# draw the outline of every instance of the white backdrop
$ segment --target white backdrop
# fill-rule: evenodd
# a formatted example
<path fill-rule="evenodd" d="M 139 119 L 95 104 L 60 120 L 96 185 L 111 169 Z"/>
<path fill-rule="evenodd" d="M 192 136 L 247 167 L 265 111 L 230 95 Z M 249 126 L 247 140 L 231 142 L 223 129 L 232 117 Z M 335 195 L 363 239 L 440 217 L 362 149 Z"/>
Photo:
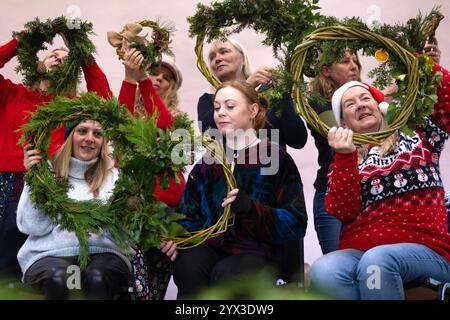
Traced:
<path fill-rule="evenodd" d="M 0 5 L 2 16 L 0 23 L 0 44 L 10 41 L 12 31 L 21 30 L 24 24 L 37 16 L 42 19 L 51 18 L 61 15 L 75 15 L 93 23 L 96 35 L 92 39 L 97 47 L 97 61 L 108 77 L 112 91 L 117 95 L 123 78 L 123 67 L 117 59 L 114 50 L 106 40 L 106 31 L 120 31 L 125 23 L 146 19 L 153 19 L 160 17 L 162 21 L 170 21 L 175 25 L 176 31 L 172 44 L 176 59 L 183 73 L 184 82 L 180 90 L 181 109 L 189 113 L 192 119 L 197 119 L 196 109 L 197 101 L 202 93 L 210 90 L 210 86 L 197 69 L 194 48 L 195 40 L 188 37 L 188 24 L 186 18 L 196 12 L 196 2 L 208 4 L 212 1 L 184 0 L 135 0 L 131 1 L 115 0 L 103 0 L 99 1 L 81 0 L 1 0 Z M 320 0 L 319 5 L 323 14 L 333 15 L 337 17 L 358 16 L 367 21 L 377 19 L 387 23 L 404 22 L 417 15 L 418 11 L 427 12 L 435 5 L 441 4 L 443 13 L 447 18 L 442 21 L 437 33 L 440 46 L 443 52 L 441 63 L 444 67 L 450 68 L 450 39 L 448 35 L 450 28 L 450 2 L 446 0 L 437 1 L 409 0 Z M 315 148 L 313 138 L 309 137 L 308 142 L 304 149 L 289 151 L 296 161 L 302 177 L 309 218 L 309 223 L 305 240 L 305 260 L 310 264 L 321 255 L 313 224 L 312 209 L 312 201 L 314 193 L 313 185 L 317 168 L 317 152 Z M 275 66 L 277 61 L 272 57 L 270 48 L 262 47 L 261 42 L 262 37 L 249 29 L 235 37 L 245 45 L 254 68 L 262 66 Z M 446 187 L 450 190 L 450 153 L 447 147 L 441 159 L 441 167 Z M 21 81 L 21 77 L 13 72 L 17 62 L 15 58 L 1 70 L 1 74 L 17 82 Z M 372 60 L 363 60 L 364 70 L 369 70 Z M 168 296 L 173 299 L 173 290 Z"/>

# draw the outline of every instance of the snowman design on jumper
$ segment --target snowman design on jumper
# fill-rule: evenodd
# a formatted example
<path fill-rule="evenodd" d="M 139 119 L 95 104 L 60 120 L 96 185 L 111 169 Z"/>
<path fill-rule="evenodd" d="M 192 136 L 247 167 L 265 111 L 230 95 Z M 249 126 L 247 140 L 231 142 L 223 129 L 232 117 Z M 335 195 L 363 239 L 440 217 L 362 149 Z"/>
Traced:
<path fill-rule="evenodd" d="M 439 142 L 441 138 L 437 132 L 433 131 L 431 134 L 431 136 L 428 140 L 431 145 L 433 146 L 438 142 Z"/>
<path fill-rule="evenodd" d="M 421 182 L 427 182 L 428 180 L 428 176 L 424 173 L 422 168 L 418 167 L 415 170 L 418 175 L 418 180 Z"/>
<path fill-rule="evenodd" d="M 396 188 L 403 189 L 404 185 L 405 187 L 408 181 L 404 176 L 402 172 L 396 172 L 394 175 L 395 180 L 394 185 Z"/>
<path fill-rule="evenodd" d="M 431 163 L 430 168 L 430 170 L 432 174 L 433 179 L 437 181 L 439 180 L 439 176 L 436 171 L 436 169 Z"/>
<path fill-rule="evenodd" d="M 371 182 L 372 187 L 371 188 L 371 194 L 376 196 L 382 193 L 384 188 L 380 183 L 380 178 L 374 178 Z"/>

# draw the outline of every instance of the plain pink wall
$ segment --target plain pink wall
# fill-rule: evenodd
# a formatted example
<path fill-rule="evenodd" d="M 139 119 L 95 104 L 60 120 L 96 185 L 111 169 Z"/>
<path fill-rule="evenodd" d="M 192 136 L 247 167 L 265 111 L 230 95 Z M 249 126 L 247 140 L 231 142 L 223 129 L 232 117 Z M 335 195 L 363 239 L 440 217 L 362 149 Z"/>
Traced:
<path fill-rule="evenodd" d="M 176 56 L 176 60 L 183 72 L 184 82 L 180 90 L 181 108 L 189 113 L 192 119 L 196 119 L 196 106 L 198 98 L 203 92 L 210 90 L 210 86 L 197 69 L 194 48 L 195 40 L 188 37 L 188 25 L 186 17 L 195 14 L 197 0 L 134 0 L 130 1 L 116 0 L 103 1 L 81 0 L 31 0 L 1 0 L 0 5 L 2 16 L 0 23 L 0 44 L 9 41 L 13 30 L 20 30 L 26 22 L 37 16 L 42 19 L 53 18 L 60 15 L 73 13 L 72 6 L 80 9 L 81 19 L 92 21 L 96 35 L 92 39 L 97 47 L 97 60 L 108 77 L 113 93 L 118 94 L 123 75 L 122 65 L 116 58 L 114 49 L 106 41 L 106 31 L 120 31 L 124 24 L 142 19 L 154 19 L 159 16 L 162 21 L 172 21 L 177 30 L 173 39 L 173 50 Z M 443 4 L 443 14 L 448 17 L 441 22 L 437 34 L 443 54 L 441 64 L 450 68 L 450 39 L 448 35 L 450 28 L 450 3 L 446 1 L 432 3 L 421 0 L 403 0 L 399 1 L 385 0 L 323 0 L 319 3 L 323 13 L 339 17 L 352 16 L 359 16 L 366 21 L 375 16 L 387 23 L 404 22 L 408 19 L 416 16 L 419 10 L 426 13 L 436 4 Z M 306 261 L 311 263 L 321 255 L 313 225 L 312 210 L 312 200 L 314 192 L 312 186 L 317 168 L 316 160 L 317 154 L 312 137 L 310 138 L 304 150 L 290 150 L 297 163 L 303 180 L 309 216 L 309 225 L 305 241 L 305 249 Z M 264 47 L 260 44 L 262 37 L 249 29 L 235 37 L 245 44 L 254 68 L 267 65 L 274 66 L 277 61 L 272 57 L 270 48 Z M 441 167 L 447 189 L 450 189 L 450 153 L 447 147 L 441 160 Z M 15 59 L 1 70 L 1 74 L 19 83 L 21 77 L 14 73 Z M 200 1 L 205 4 L 211 1 Z"/>

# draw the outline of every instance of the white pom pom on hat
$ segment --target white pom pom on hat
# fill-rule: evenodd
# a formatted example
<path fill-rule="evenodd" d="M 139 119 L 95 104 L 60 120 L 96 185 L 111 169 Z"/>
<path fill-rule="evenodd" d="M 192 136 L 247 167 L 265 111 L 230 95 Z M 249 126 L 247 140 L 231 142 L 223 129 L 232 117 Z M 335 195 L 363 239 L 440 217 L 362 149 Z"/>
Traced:
<path fill-rule="evenodd" d="M 346 83 L 340 87 L 336 90 L 332 97 L 332 109 L 338 125 L 339 127 L 341 124 L 341 103 L 342 97 L 347 90 L 351 88 L 356 86 L 360 86 L 368 90 L 376 101 L 379 103 L 378 105 L 381 113 L 386 115 L 389 105 L 385 100 L 384 94 L 380 91 L 374 87 L 362 82 L 356 81 L 351 81 Z"/>
<path fill-rule="evenodd" d="M 174 77 L 174 79 L 177 85 L 177 90 L 181 87 L 183 80 L 182 74 L 179 68 L 174 59 L 167 55 L 163 55 L 162 57 L 161 64 L 169 69 L 172 73 Z"/>

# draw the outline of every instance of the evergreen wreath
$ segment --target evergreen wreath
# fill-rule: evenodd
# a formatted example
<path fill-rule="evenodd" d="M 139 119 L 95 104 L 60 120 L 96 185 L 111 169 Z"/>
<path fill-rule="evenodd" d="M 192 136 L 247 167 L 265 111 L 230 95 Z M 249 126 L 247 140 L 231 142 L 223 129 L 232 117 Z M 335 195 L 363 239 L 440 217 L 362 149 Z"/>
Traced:
<path fill-rule="evenodd" d="M 144 58 L 141 68 L 145 70 L 156 61 L 160 61 L 162 58 L 162 54 L 174 55 L 173 54 L 170 48 L 171 39 L 170 38 L 174 29 L 169 23 L 161 24 L 159 22 L 150 20 L 141 20 L 133 23 L 125 25 L 121 32 L 108 32 L 108 40 L 113 47 L 116 47 L 116 52 L 119 59 L 123 59 L 125 52 L 125 48 L 123 47 L 135 48 L 140 51 Z M 150 41 L 144 36 L 139 36 L 142 27 L 147 27 L 152 29 L 151 37 L 152 41 Z"/>
<path fill-rule="evenodd" d="M 271 101 L 271 107 L 279 111 L 282 106 L 281 100 L 290 99 L 293 82 L 293 78 L 290 73 L 291 56 L 296 46 L 300 41 L 307 30 L 311 30 L 314 25 L 320 21 L 321 15 L 316 12 L 318 0 L 287 0 L 283 1 L 263 0 L 226 0 L 218 2 L 214 2 L 209 6 L 198 4 L 196 14 L 188 18 L 190 25 L 189 32 L 191 37 L 196 37 L 195 51 L 197 58 L 197 65 L 200 71 L 210 83 L 217 88 L 221 82 L 211 73 L 203 58 L 203 47 L 204 41 L 210 42 L 216 39 L 223 39 L 239 32 L 246 28 L 251 28 L 257 32 L 266 35 L 263 44 L 272 47 L 273 54 L 281 63 L 274 71 L 272 75 L 273 80 L 271 89 L 263 93 Z"/>
<path fill-rule="evenodd" d="M 19 45 L 18 46 L 17 55 L 19 64 L 15 70 L 25 76 L 23 81 L 25 85 L 32 87 L 45 80 L 50 80 L 49 92 L 58 95 L 73 92 L 76 88 L 81 76 L 81 66 L 88 63 L 95 50 L 94 44 L 89 40 L 88 35 L 93 34 L 92 29 L 92 24 L 87 22 L 80 22 L 74 29 L 66 17 L 62 16 L 52 20 L 41 22 L 38 18 L 25 24 L 25 28 L 30 31 L 14 32 L 13 36 L 17 37 Z M 66 60 L 62 65 L 55 69 L 48 72 L 39 67 L 39 60 L 37 54 L 40 50 L 47 50 L 46 43 L 52 44 L 55 36 L 59 34 L 64 38 L 68 45 L 70 51 Z"/>
<path fill-rule="evenodd" d="M 228 227 L 234 225 L 235 219 L 235 215 L 231 210 L 231 204 L 225 207 L 217 222 L 209 227 L 200 231 L 190 232 L 180 229 L 171 236 L 162 236 L 160 240 L 171 241 L 177 244 L 177 249 L 187 249 L 199 246 L 207 240 L 227 231 Z M 194 143 L 187 146 L 196 150 L 202 146 L 216 161 L 222 165 L 227 183 L 227 192 L 229 192 L 238 186 L 232 171 L 231 166 L 226 157 L 226 154 L 222 146 L 215 140 L 205 135 L 204 137 L 195 139 Z"/>
<path fill-rule="evenodd" d="M 144 251 L 159 244 L 159 235 L 171 235 L 180 231 L 180 227 L 175 221 L 183 217 L 177 214 L 167 215 L 164 210 L 165 204 L 158 202 L 153 195 L 156 185 L 156 176 L 161 177 L 161 188 L 168 188 L 168 177 L 179 179 L 176 173 L 183 168 L 184 164 L 174 164 L 171 159 L 171 151 L 179 141 L 171 139 L 171 131 L 157 128 L 157 114 L 150 118 L 134 118 L 125 107 L 120 105 L 116 99 L 105 100 L 93 93 L 83 93 L 77 100 L 57 96 L 45 106 L 40 107 L 33 114 L 29 122 L 20 128 L 23 133 L 21 144 L 32 143 L 43 154 L 43 160 L 29 170 L 25 176 L 25 180 L 29 186 L 32 201 L 40 206 L 51 218 L 53 223 L 61 225 L 65 229 L 75 232 L 80 244 L 80 267 L 85 268 L 88 260 L 88 241 L 90 233 L 98 234 L 103 230 L 109 232 L 119 245 L 125 249 L 134 244 L 138 244 Z M 114 155 L 118 160 L 119 178 L 116 182 L 113 194 L 105 205 L 96 200 L 84 201 L 76 201 L 68 197 L 69 184 L 67 179 L 55 178 L 47 163 L 48 156 L 46 151 L 49 145 L 51 131 L 62 124 L 90 119 L 100 122 L 105 136 L 114 144 Z M 177 122 L 185 125 L 186 121 Z"/>
<path fill-rule="evenodd" d="M 426 40 L 433 37 L 439 23 L 443 18 L 439 7 L 434 7 L 430 13 L 424 16 L 420 12 L 415 19 L 411 19 L 405 24 L 387 25 L 375 24 L 372 28 L 368 26 L 358 18 L 339 20 L 333 17 L 324 18 L 314 31 L 307 35 L 296 48 L 292 59 L 291 72 L 294 76 L 294 95 L 297 111 L 315 130 L 326 136 L 330 127 L 321 121 L 317 114 L 309 105 L 308 99 L 322 100 L 318 96 L 310 92 L 305 92 L 305 86 L 295 85 L 303 80 L 303 75 L 314 77 L 319 74 L 321 66 L 339 62 L 342 58 L 342 54 L 347 48 L 352 52 L 362 51 L 363 55 L 373 56 L 383 64 L 368 73 L 374 80 L 374 85 L 381 89 L 394 82 L 398 85 L 399 91 L 393 95 L 394 102 L 390 104 L 386 119 L 390 127 L 386 131 L 367 134 L 354 134 L 354 142 L 358 144 L 372 143 L 379 144 L 397 130 L 412 136 L 415 126 L 424 124 L 424 117 L 431 113 L 437 100 L 437 93 L 436 82 L 440 84 L 442 77 L 442 72 L 434 74 L 433 60 L 422 52 Z"/>
<path fill-rule="evenodd" d="M 214 140 L 206 138 L 195 138 L 192 123 L 185 114 L 175 116 L 173 126 L 165 131 L 157 127 L 157 112 L 151 118 L 135 117 L 114 98 L 106 100 L 93 93 L 82 93 L 78 99 L 56 97 L 45 106 L 38 108 L 27 123 L 20 128 L 23 133 L 20 143 L 25 144 L 31 143 L 41 151 L 43 161 L 29 169 L 24 179 L 30 187 L 31 199 L 47 213 L 55 224 L 59 224 L 64 229 L 75 232 L 80 244 L 79 260 L 82 270 L 86 267 L 89 259 L 88 240 L 91 233 L 98 234 L 103 230 L 108 232 L 124 250 L 137 243 L 144 252 L 153 247 L 159 247 L 160 240 L 173 240 L 181 250 L 199 245 L 208 239 L 226 231 L 228 225 L 234 223 L 234 217 L 228 205 L 217 224 L 197 232 L 187 232 L 178 222 L 185 217 L 178 213 L 166 213 L 164 203 L 157 201 L 153 194 L 156 187 L 156 177 L 160 177 L 160 186 L 164 189 L 168 188 L 170 176 L 180 183 L 177 173 L 184 169 L 185 165 L 192 162 L 189 156 L 201 146 L 205 148 L 223 165 L 227 179 L 228 192 L 235 188 L 236 183 L 223 151 Z M 77 201 L 69 198 L 67 194 L 69 187 L 68 179 L 56 178 L 49 168 L 47 151 L 50 141 L 51 131 L 61 125 L 84 120 L 95 120 L 101 123 L 104 136 L 112 142 L 114 149 L 114 157 L 118 159 L 119 175 L 112 195 L 106 205 L 97 200 Z M 181 161 L 171 161 L 175 152 Z M 177 130 L 183 128 L 182 135 L 176 136 Z M 183 134 L 189 136 L 186 143 Z"/>

